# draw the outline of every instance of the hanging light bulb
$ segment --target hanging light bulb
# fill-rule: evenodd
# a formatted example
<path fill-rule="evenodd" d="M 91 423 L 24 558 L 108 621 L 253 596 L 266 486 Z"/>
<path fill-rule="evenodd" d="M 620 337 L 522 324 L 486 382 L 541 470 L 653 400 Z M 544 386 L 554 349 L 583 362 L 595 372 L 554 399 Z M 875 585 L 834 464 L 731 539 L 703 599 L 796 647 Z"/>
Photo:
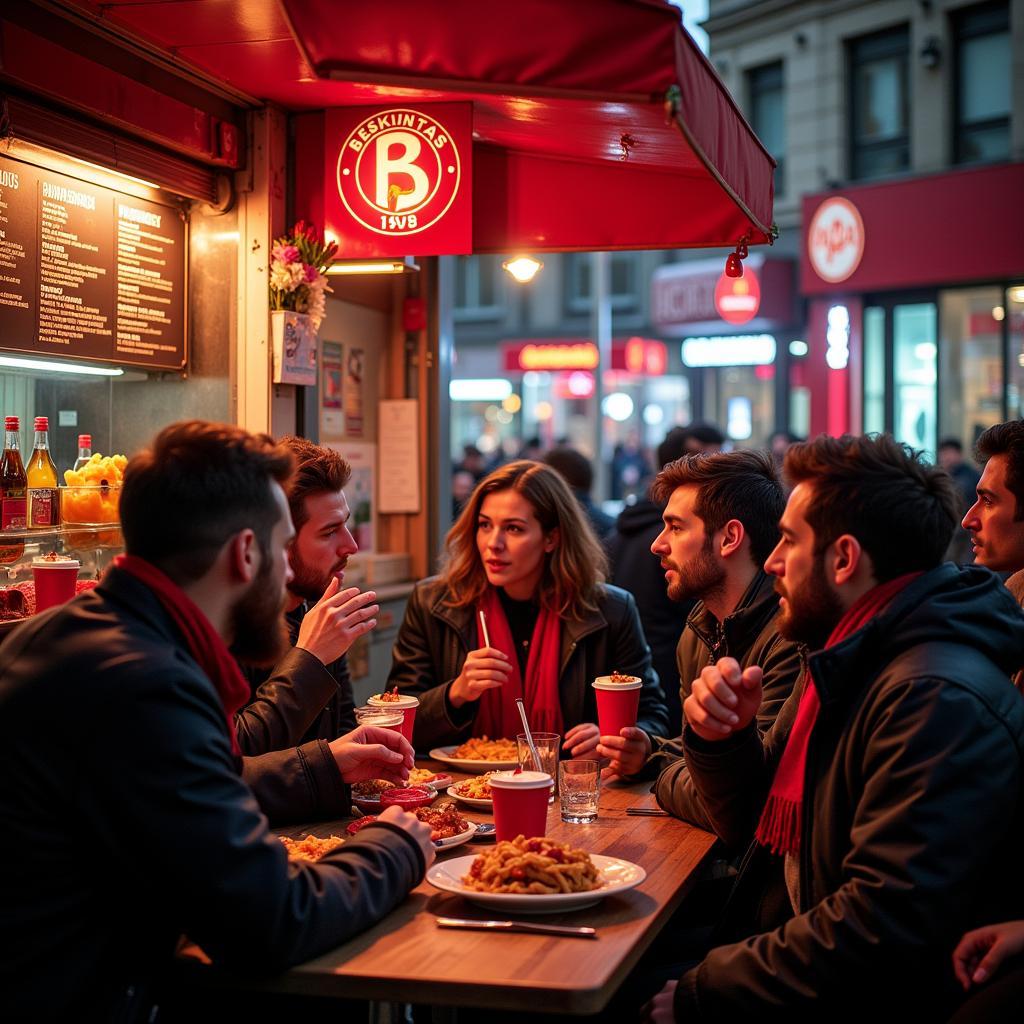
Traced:
<path fill-rule="evenodd" d="M 543 267 L 543 261 L 529 256 L 520 256 L 511 260 L 507 260 L 502 263 L 502 268 L 507 272 L 519 283 L 529 283 Z"/>
<path fill-rule="evenodd" d="M 739 278 L 743 276 L 743 270 L 741 260 L 737 252 L 733 252 L 728 255 L 725 266 L 725 273 L 728 278 Z"/>

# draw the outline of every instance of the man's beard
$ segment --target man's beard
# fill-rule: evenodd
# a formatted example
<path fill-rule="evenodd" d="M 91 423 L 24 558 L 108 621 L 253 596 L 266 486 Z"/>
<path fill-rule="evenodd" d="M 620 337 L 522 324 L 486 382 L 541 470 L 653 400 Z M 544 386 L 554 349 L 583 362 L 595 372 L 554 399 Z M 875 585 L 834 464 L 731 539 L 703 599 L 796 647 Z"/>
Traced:
<path fill-rule="evenodd" d="M 677 566 L 669 560 L 668 566 L 676 572 L 676 581 L 668 585 L 667 592 L 670 599 L 677 602 L 692 600 L 707 600 L 723 589 L 726 576 L 725 570 L 715 559 L 713 554 L 714 542 L 712 537 L 707 537 L 700 552 L 683 565 Z"/>
<path fill-rule="evenodd" d="M 274 665 L 290 647 L 290 639 L 284 615 L 284 603 L 279 582 L 274 579 L 272 559 L 265 552 L 258 574 L 248 589 L 231 610 L 231 623 L 234 639 L 231 652 L 241 661 L 256 666 L 265 667 Z"/>
<path fill-rule="evenodd" d="M 775 589 L 786 598 L 787 606 L 778 623 L 779 633 L 786 639 L 805 644 L 812 650 L 821 650 L 845 612 L 838 597 L 828 584 L 824 567 L 824 554 L 816 556 L 806 585 L 797 594 L 784 589 L 781 580 L 776 582 Z"/>
<path fill-rule="evenodd" d="M 301 560 L 293 548 L 290 560 L 293 577 L 287 588 L 290 593 L 307 601 L 316 602 L 320 600 L 334 575 L 334 571 L 327 573 Z"/>

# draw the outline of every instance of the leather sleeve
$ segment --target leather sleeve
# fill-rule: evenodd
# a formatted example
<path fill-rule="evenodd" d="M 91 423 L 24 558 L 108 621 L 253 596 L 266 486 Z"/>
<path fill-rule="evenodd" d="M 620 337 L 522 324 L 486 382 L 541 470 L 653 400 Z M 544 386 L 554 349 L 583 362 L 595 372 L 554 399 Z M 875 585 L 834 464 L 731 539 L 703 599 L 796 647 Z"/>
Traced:
<path fill-rule="evenodd" d="M 635 600 L 630 594 L 623 592 L 626 598 L 620 621 L 612 626 L 612 659 L 608 669 L 639 677 L 644 681 L 639 702 L 637 726 L 653 737 L 668 737 L 669 723 L 663 689 L 652 664 L 650 649 L 645 638 Z"/>
<path fill-rule="evenodd" d="M 218 700 L 209 683 L 184 662 L 125 659 L 106 673 L 123 672 L 124 680 L 107 679 L 107 693 L 130 693 L 132 698 L 96 712 L 83 754 L 82 770 L 91 778 L 86 798 L 75 812 L 103 823 L 89 828 L 112 865 L 121 864 L 129 850 L 141 893 L 158 888 L 161 906 L 174 908 L 176 921 L 218 963 L 251 971 L 275 971 L 310 958 L 338 945 L 398 905 L 423 876 L 424 860 L 410 837 L 377 826 L 314 865 L 289 865 L 283 845 L 270 832 L 253 795 L 236 771 Z"/>
<path fill-rule="evenodd" d="M 449 641 L 450 627 L 431 619 L 428 606 L 428 595 L 432 592 L 423 586 L 417 586 L 407 604 L 404 618 L 393 646 L 392 666 L 387 683 L 388 688 L 398 685 L 400 692 L 417 696 L 420 701 L 414 725 L 413 746 L 423 753 L 436 746 L 464 741 L 469 736 L 476 707 L 475 703 L 466 717 L 462 718 L 446 699 L 447 689 L 461 670 L 465 655 L 461 651 L 455 665 L 447 666 L 440 663 L 444 643 Z"/>
<path fill-rule="evenodd" d="M 252 790 L 264 814 L 275 824 L 339 818 L 348 815 L 351 809 L 351 791 L 343 780 L 327 741 L 316 740 L 302 745 L 253 757 L 243 757 L 242 778 Z"/>
<path fill-rule="evenodd" d="M 1017 811 L 1021 783 L 1019 738 L 1011 735 L 1006 721 L 950 681 L 917 677 L 898 681 L 876 701 L 863 725 L 868 741 L 859 747 L 863 754 L 846 770 L 858 773 L 862 784 L 850 834 L 851 847 L 842 864 L 843 883 L 819 902 L 776 929 L 735 944 L 714 948 L 675 994 L 678 1020 L 728 1020 L 785 1014 L 788 1019 L 821 1019 L 829 1007 L 879 1007 L 891 1005 L 893 993 L 916 992 L 919 999 L 948 972 L 948 952 L 937 963 L 938 951 L 951 949 L 976 898 L 996 846 Z"/>
<path fill-rule="evenodd" d="M 760 665 L 763 671 L 762 698 L 757 714 L 757 726 L 762 735 L 767 735 L 771 730 L 783 707 L 793 691 L 802 670 L 801 646 L 774 633 L 775 620 L 772 621 L 773 630 L 766 648 L 748 663 Z"/>
<path fill-rule="evenodd" d="M 275 667 L 269 678 L 257 688 L 253 701 L 235 715 L 235 726 L 243 754 L 253 756 L 292 747 L 299 743 L 317 717 L 328 703 L 338 692 L 338 683 L 320 660 L 302 648 L 292 647 Z"/>

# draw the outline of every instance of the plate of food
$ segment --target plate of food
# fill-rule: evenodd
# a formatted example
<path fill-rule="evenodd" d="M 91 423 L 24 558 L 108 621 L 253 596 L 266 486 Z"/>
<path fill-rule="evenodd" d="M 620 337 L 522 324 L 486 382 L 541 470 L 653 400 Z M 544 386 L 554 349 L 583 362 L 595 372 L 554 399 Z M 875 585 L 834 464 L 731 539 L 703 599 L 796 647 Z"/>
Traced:
<path fill-rule="evenodd" d="M 397 803 L 405 809 L 410 810 L 430 803 L 437 798 L 438 793 L 432 786 L 424 785 L 408 786 L 404 787 L 399 784 L 380 779 L 375 779 L 356 783 L 352 788 L 352 802 L 363 814 L 376 814 L 389 802 Z M 382 803 L 382 797 L 385 793 L 389 794 L 387 802 Z"/>
<path fill-rule="evenodd" d="M 480 771 L 510 769 L 518 767 L 518 753 L 516 741 L 512 739 L 489 739 L 485 736 L 471 738 L 461 745 L 439 747 L 430 751 L 429 757 L 465 771 Z"/>
<path fill-rule="evenodd" d="M 448 787 L 447 791 L 448 795 L 469 807 L 491 811 L 493 804 L 490 782 L 492 772 L 488 772 L 471 778 Z"/>
<path fill-rule="evenodd" d="M 423 807 L 417 808 L 414 812 L 420 820 L 430 825 L 432 829 L 431 839 L 437 849 L 445 849 L 463 844 L 471 839 L 476 831 L 476 826 L 461 815 L 454 804 L 444 804 L 437 808 Z M 347 826 L 348 835 L 354 835 L 363 828 L 377 820 L 377 815 L 367 815 L 354 821 Z"/>
<path fill-rule="evenodd" d="M 591 854 L 545 837 L 526 839 L 519 837 L 513 841 L 500 842 L 494 848 L 473 856 L 463 856 L 436 863 L 427 871 L 426 880 L 437 889 L 462 896 L 476 904 L 495 911 L 533 914 L 560 913 L 590 906 L 609 896 L 628 891 L 645 881 L 646 873 L 640 865 L 618 858 Z"/>
<path fill-rule="evenodd" d="M 406 784 L 410 786 L 421 785 L 430 786 L 439 792 L 453 783 L 453 777 L 447 773 L 437 773 L 425 768 L 412 768 Z"/>

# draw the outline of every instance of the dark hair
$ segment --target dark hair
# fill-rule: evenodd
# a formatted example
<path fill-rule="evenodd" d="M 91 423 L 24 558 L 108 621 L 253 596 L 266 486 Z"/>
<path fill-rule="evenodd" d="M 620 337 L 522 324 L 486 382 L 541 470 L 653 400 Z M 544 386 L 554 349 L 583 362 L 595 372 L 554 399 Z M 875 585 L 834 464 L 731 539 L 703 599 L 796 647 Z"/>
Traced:
<path fill-rule="evenodd" d="M 543 463 L 530 460 L 518 460 L 504 465 L 493 471 L 477 485 L 446 537 L 441 577 L 454 607 L 474 606 L 488 585 L 476 541 L 481 506 L 489 494 L 511 490 L 523 496 L 530 503 L 545 535 L 559 529 L 559 543 L 545 559 L 539 594 L 541 606 L 564 618 L 581 619 L 597 608 L 607 570 L 606 556 L 579 504 L 558 472 Z"/>
<path fill-rule="evenodd" d="M 923 461 L 919 452 L 885 434 L 835 437 L 823 435 L 788 448 L 783 470 L 794 487 L 805 482 L 814 490 L 806 517 L 815 534 L 815 554 L 820 554 L 841 534 L 855 537 L 872 560 L 875 578 L 882 582 L 912 571 L 928 570 L 942 562 L 959 519 L 960 498 L 948 473 Z"/>
<path fill-rule="evenodd" d="M 593 470 L 590 461 L 581 453 L 571 447 L 560 447 L 551 450 L 543 457 L 542 461 L 557 471 L 571 487 L 582 492 L 589 493 L 593 482 Z"/>
<path fill-rule="evenodd" d="M 321 493 L 335 493 L 341 490 L 351 477 L 351 465 L 335 451 L 327 447 L 315 444 L 307 439 L 290 435 L 282 438 L 278 444 L 290 451 L 294 458 L 295 470 L 288 487 L 288 496 L 291 515 L 296 532 L 304 525 L 308 518 L 305 502 L 307 497 Z"/>
<path fill-rule="evenodd" d="M 685 441 L 690 436 L 688 430 L 681 426 L 676 426 L 669 431 L 657 449 L 657 456 L 659 469 L 676 460 L 686 454 Z"/>
<path fill-rule="evenodd" d="M 1015 498 L 1015 520 L 1024 519 L 1024 420 L 1017 419 L 994 425 L 983 432 L 976 442 L 975 455 L 976 461 L 983 465 L 992 457 L 998 455 L 1006 455 L 1006 486 Z"/>
<path fill-rule="evenodd" d="M 714 445 L 720 446 L 725 444 L 726 440 L 726 436 L 714 425 L 703 423 L 694 423 L 687 427 L 686 430 L 688 437 L 694 439 L 703 446 Z"/>
<path fill-rule="evenodd" d="M 657 476 L 651 489 L 653 500 L 665 504 L 676 489 L 682 486 L 697 486 L 699 490 L 693 511 L 703 521 L 706 534 L 712 535 L 733 518 L 741 522 L 750 540 L 752 557 L 756 565 L 762 564 L 779 541 L 779 524 L 785 505 L 784 491 L 773 461 L 765 451 L 744 450 L 730 452 L 702 453 L 685 456 L 667 465 Z"/>
<path fill-rule="evenodd" d="M 126 468 L 119 507 L 127 552 L 151 562 L 178 583 L 200 579 L 210 568 L 226 542 L 242 529 L 253 528 L 264 557 L 269 557 L 271 532 L 282 514 L 271 489 L 272 480 L 286 487 L 294 466 L 290 452 L 264 434 L 252 434 L 236 426 L 196 420 L 171 424 L 158 434 L 150 447 L 132 458 Z"/>
<path fill-rule="evenodd" d="M 963 453 L 963 445 L 959 439 L 952 437 L 946 437 L 939 441 L 937 448 L 937 450 L 948 449 L 952 449 L 960 453 Z"/>

